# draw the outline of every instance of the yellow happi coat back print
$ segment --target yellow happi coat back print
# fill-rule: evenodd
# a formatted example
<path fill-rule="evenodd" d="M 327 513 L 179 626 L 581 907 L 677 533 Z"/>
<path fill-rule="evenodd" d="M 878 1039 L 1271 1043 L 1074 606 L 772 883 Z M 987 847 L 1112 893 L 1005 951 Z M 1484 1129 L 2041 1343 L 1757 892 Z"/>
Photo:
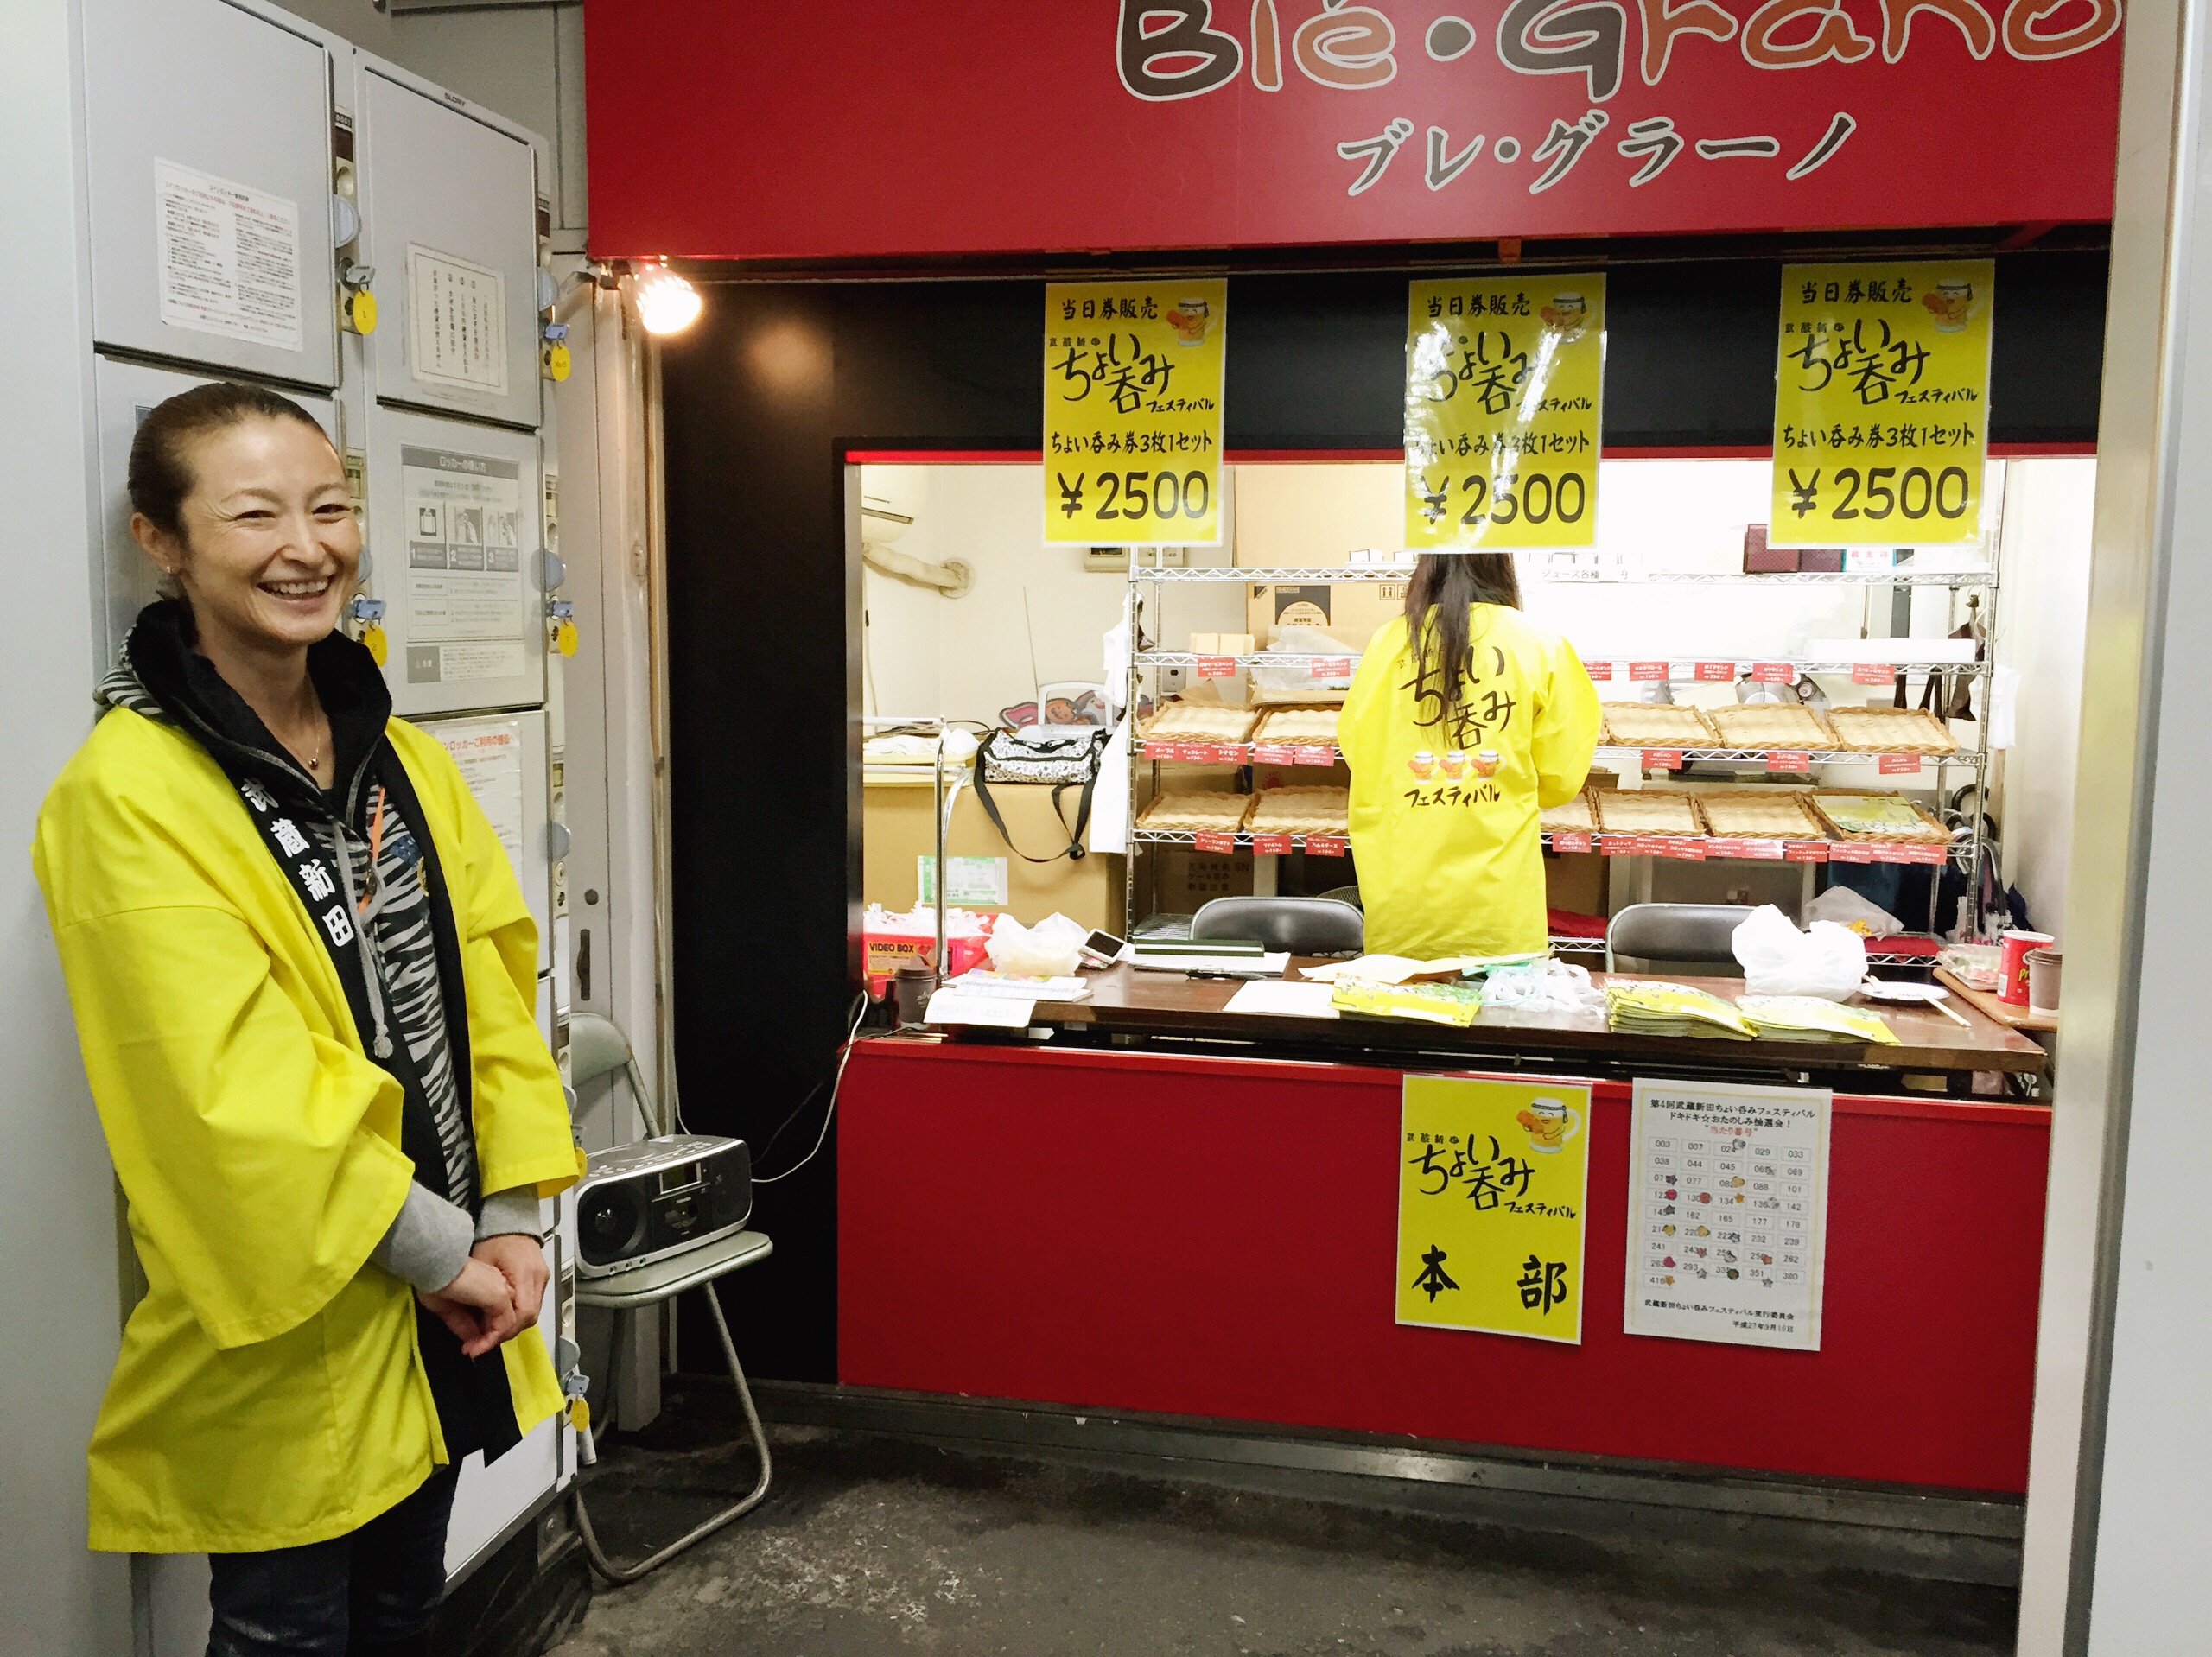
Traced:
<path fill-rule="evenodd" d="M 1548 940 L 1538 811 L 1569 799 L 1584 786 L 1600 724 L 1599 699 L 1577 656 L 1565 641 L 1508 606 L 1472 605 L 1471 675 L 1448 721 L 1440 687 L 1421 682 L 1403 618 L 1387 622 L 1370 640 L 1339 718 L 1338 745 L 1351 769 L 1350 830 L 1366 922 L 1367 950 L 1422 957 L 1541 950 Z"/>

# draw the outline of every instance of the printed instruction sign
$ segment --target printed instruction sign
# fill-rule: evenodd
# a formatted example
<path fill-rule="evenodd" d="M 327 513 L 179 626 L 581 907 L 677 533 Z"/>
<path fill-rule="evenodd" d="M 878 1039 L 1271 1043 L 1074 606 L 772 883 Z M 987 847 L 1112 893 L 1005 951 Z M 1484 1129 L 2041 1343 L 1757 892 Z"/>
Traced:
<path fill-rule="evenodd" d="M 514 720 L 486 719 L 439 722 L 426 726 L 450 754 L 475 800 L 486 814 L 520 882 L 528 880 L 524 864 L 524 754 L 520 721 Z"/>
<path fill-rule="evenodd" d="M 1628 1334 L 1814 1350 L 1820 1348 L 1831 1095 L 1827 1090 L 1638 1080 L 1635 1084 L 1624 1328 Z"/>
<path fill-rule="evenodd" d="M 514 460 L 404 446 L 401 451 L 404 516 L 408 535 L 406 675 L 409 682 L 458 682 L 516 676 L 526 671 L 524 631 L 528 625 L 521 552 L 523 494 L 520 465 Z"/>
<path fill-rule="evenodd" d="M 1983 260 L 1785 266 L 1783 278 L 1769 543 L 1777 546 L 1895 546 L 1972 543 L 1980 538 L 1986 446 L 1994 263 Z"/>
<path fill-rule="evenodd" d="M 945 900 L 948 905 L 976 907 L 1003 907 L 1008 903 L 1007 860 L 1002 857 L 953 855 L 948 857 L 949 874 Z M 917 856 L 918 904 L 932 905 L 936 902 L 935 858 L 927 853 Z"/>
<path fill-rule="evenodd" d="M 1587 1083 L 1517 1078 L 1408 1075 L 1402 1092 L 1395 1305 L 1397 1323 L 1518 1336 L 1580 1343 L 1590 1093 Z"/>
<path fill-rule="evenodd" d="M 505 281 L 502 273 L 416 243 L 408 246 L 408 283 L 411 371 L 416 378 L 430 384 L 505 395 L 508 390 Z"/>
<path fill-rule="evenodd" d="M 159 314 L 163 324 L 295 352 L 302 347 L 302 283 L 299 213 L 296 202 L 156 158 L 155 163 Z"/>
<path fill-rule="evenodd" d="M 1045 326 L 1045 538 L 1048 543 L 1084 544 L 1218 545 L 1227 281 L 1216 278 L 1046 285 Z"/>
<path fill-rule="evenodd" d="M 1604 352 L 1605 281 L 1602 274 L 1415 281 L 1410 283 L 1406 358 L 1406 547 L 1421 550 L 1582 548 L 1595 543 Z"/>

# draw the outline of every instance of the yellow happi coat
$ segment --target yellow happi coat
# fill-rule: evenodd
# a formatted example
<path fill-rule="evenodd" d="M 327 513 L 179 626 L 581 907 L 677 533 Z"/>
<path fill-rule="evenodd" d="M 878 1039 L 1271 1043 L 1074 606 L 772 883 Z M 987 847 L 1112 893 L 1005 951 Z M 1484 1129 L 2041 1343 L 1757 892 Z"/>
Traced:
<path fill-rule="evenodd" d="M 136 1552 L 248 1551 L 296 1546 L 343 1534 L 396 1504 L 448 1457 L 416 1345 L 413 1292 L 368 1259 L 396 1216 L 415 1171 L 401 1145 L 402 1085 L 367 1057 L 327 949 L 221 768 L 183 731 L 119 708 L 108 713 L 53 786 L 39 817 L 33 854 L 76 1018 L 84 1059 L 149 1288 L 130 1313 L 89 1449 L 91 1546 Z M 473 1116 L 483 1190 L 563 1190 L 581 1172 L 556 1069 L 534 1021 L 536 930 L 505 854 L 448 753 L 429 737 L 394 719 L 386 732 L 416 790 L 453 905 L 464 978 Z M 521 1432 L 559 1409 L 563 1396 L 541 1336 L 530 1330 L 501 1348 Z"/>
<path fill-rule="evenodd" d="M 1351 771 L 1349 825 L 1365 921 L 1366 949 L 1422 958 L 1543 950 L 1548 940 L 1539 809 L 1568 800 L 1584 786 L 1600 724 L 1597 693 L 1567 642 L 1509 606 L 1472 605 L 1471 675 L 1450 722 L 1439 721 L 1444 701 L 1437 685 L 1419 683 L 1404 619 L 1388 621 L 1370 642 L 1338 720 L 1338 745 Z"/>

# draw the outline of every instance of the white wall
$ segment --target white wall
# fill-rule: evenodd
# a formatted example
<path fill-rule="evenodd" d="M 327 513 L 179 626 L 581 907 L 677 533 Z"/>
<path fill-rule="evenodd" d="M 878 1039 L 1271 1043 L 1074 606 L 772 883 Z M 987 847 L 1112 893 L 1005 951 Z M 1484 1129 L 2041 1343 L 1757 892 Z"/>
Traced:
<path fill-rule="evenodd" d="M 863 682 L 869 711 L 894 714 L 938 714 L 995 723 L 1001 708 L 1032 699 L 1037 681 L 1076 680 L 1095 683 L 1103 678 L 1103 634 L 1117 622 L 1128 584 L 1124 574 L 1086 572 L 1080 547 L 1047 545 L 1042 538 L 1043 475 L 1039 466 L 863 467 L 862 494 L 887 499 L 917 520 L 895 543 L 897 551 L 929 562 L 963 560 L 973 569 L 973 585 L 961 598 L 945 598 L 869 570 L 866 577 L 868 657 Z M 1243 586 L 1224 582 L 1179 588 L 1172 595 L 1163 648 L 1181 648 L 1188 631 L 1243 628 Z M 1192 549 L 1192 562 L 1227 562 L 1226 548 Z"/>
<path fill-rule="evenodd" d="M 88 288 L 76 228 L 79 182 L 73 154 L 75 27 L 67 0 L 10 0 L 0 73 L 0 219 L 15 249 L 10 296 L 16 319 L 0 365 L 0 561 L 13 627 L 0 661 L 0 706 L 7 710 L 6 764 L 0 765 L 0 1051 L 7 1059 L 0 1100 L 0 1650 L 11 1654 L 119 1654 L 129 1650 L 130 1594 L 125 1559 L 86 1551 L 85 1444 L 118 1338 L 119 1300 L 112 1182 L 28 854 L 35 816 L 49 781 L 90 729 L 95 630 L 91 575 L 95 487 L 90 474 Z"/>
<path fill-rule="evenodd" d="M 2000 595 L 1997 652 L 2001 662 L 2021 671 L 2017 743 L 2005 755 L 1998 798 L 2004 841 L 2005 879 L 2018 886 L 2037 929 L 2059 934 L 2065 905 L 2078 746 L 2096 467 L 2094 458 L 2015 460 L 2008 467 L 2005 505 L 2005 587 Z"/>

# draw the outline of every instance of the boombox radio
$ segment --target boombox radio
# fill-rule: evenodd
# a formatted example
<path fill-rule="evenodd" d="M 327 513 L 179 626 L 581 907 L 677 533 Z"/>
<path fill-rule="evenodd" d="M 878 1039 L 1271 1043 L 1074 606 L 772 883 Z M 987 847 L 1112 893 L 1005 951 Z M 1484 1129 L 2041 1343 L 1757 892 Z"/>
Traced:
<path fill-rule="evenodd" d="M 664 1135 L 592 1153 L 578 1195 L 579 1274 L 602 1277 L 664 1258 L 740 1230 L 749 1217 L 752 1199 L 750 1156 L 745 1141 L 703 1135 Z"/>

